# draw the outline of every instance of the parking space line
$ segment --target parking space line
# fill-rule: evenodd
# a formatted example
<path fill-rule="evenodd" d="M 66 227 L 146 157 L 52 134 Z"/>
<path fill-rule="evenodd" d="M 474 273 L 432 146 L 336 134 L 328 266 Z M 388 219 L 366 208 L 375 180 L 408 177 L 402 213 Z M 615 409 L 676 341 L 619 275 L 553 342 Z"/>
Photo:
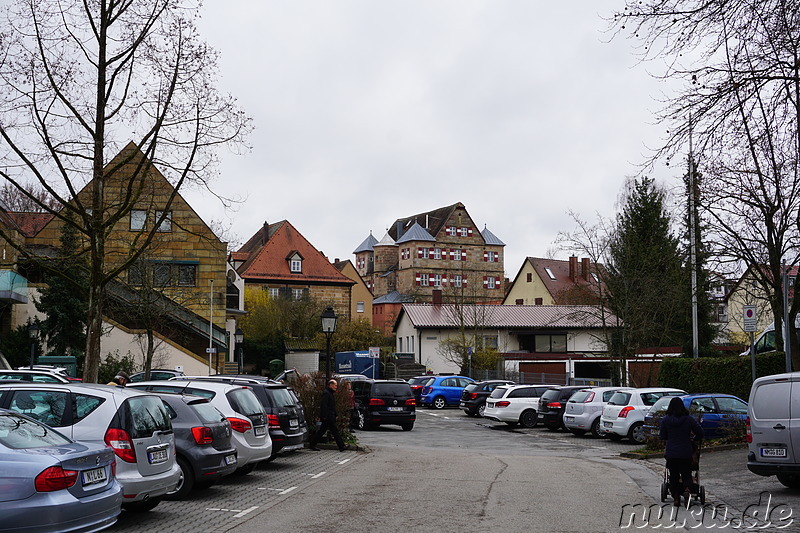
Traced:
<path fill-rule="evenodd" d="M 349 461 L 351 460 L 349 459 L 345 459 L 341 461 L 333 461 L 336 463 L 340 465 L 343 465 Z"/>
<path fill-rule="evenodd" d="M 317 473 L 319 474 L 311 475 L 312 480 L 313 479 L 316 479 L 326 474 L 326 472 L 322 471 L 324 472 Z"/>
<path fill-rule="evenodd" d="M 258 508 L 258 506 L 253 506 L 248 509 L 242 511 L 235 515 L 234 514 L 234 518 L 239 518 L 244 517 L 244 516 Z"/>
<path fill-rule="evenodd" d="M 284 495 L 289 493 L 297 488 L 298 487 L 294 486 L 277 493 L 280 495 Z"/>

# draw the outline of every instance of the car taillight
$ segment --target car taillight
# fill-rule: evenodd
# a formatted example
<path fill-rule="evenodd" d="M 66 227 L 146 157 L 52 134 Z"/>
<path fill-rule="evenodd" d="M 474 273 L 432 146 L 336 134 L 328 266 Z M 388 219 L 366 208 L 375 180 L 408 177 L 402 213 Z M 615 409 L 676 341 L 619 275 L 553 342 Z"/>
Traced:
<path fill-rule="evenodd" d="M 268 414 L 267 416 L 268 420 L 268 424 L 270 428 L 280 428 L 280 423 L 279 418 L 277 415 L 273 414 Z"/>
<path fill-rule="evenodd" d="M 35 489 L 39 492 L 51 492 L 68 488 L 76 483 L 78 476 L 78 471 L 65 470 L 60 466 L 53 466 L 46 469 L 36 476 L 35 481 Z"/>
<path fill-rule="evenodd" d="M 252 428 L 252 425 L 250 421 L 234 417 L 229 417 L 228 420 L 230 423 L 233 430 L 240 433 L 244 433 Z"/>
<path fill-rule="evenodd" d="M 634 408 L 633 406 L 626 406 L 619 412 L 618 417 L 621 418 L 626 418 L 629 412 L 635 409 Z"/>
<path fill-rule="evenodd" d="M 192 435 L 196 443 L 199 445 L 211 444 L 213 441 L 213 436 L 212 432 L 210 428 L 205 426 L 198 427 L 192 427 L 191 429 Z"/>
<path fill-rule="evenodd" d="M 745 423 L 746 427 L 746 440 L 748 443 L 752 443 L 752 433 L 749 415 L 746 419 Z"/>
<path fill-rule="evenodd" d="M 495 407 L 506 407 L 510 405 L 510 401 L 500 401 L 495 403 Z"/>
<path fill-rule="evenodd" d="M 370 398 L 368 405 L 373 406 L 378 406 L 385 405 L 385 404 L 384 400 L 375 398 Z"/>
<path fill-rule="evenodd" d="M 469 393 L 469 399 L 473 400 L 478 398 L 478 393 L 472 392 L 474 393 Z"/>
<path fill-rule="evenodd" d="M 410 388 L 414 391 L 418 391 L 416 390 L 422 389 L 422 386 L 418 385 L 414 385 Z"/>
<path fill-rule="evenodd" d="M 416 402 L 414 398 L 411 398 L 406 400 L 405 405 L 410 406 L 415 406 L 416 404 Z"/>
<path fill-rule="evenodd" d="M 590 392 L 584 400 L 583 403 L 589 403 L 593 401 L 595 394 L 594 392 Z"/>
<path fill-rule="evenodd" d="M 136 463 L 136 456 L 132 441 L 129 435 L 125 430 L 119 429 L 109 428 L 106 432 L 104 439 L 105 443 L 113 448 L 117 457 L 128 463 Z"/>
<path fill-rule="evenodd" d="M 559 402 L 551 402 L 546 404 L 546 407 L 552 409 L 560 409 L 562 408 L 562 404 Z"/>

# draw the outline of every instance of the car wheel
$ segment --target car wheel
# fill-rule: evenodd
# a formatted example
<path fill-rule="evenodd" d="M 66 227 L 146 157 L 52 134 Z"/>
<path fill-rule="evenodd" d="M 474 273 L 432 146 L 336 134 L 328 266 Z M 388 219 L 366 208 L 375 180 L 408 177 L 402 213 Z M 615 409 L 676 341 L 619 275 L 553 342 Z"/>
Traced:
<path fill-rule="evenodd" d="M 257 463 L 251 463 L 246 465 L 235 470 L 234 473 L 236 475 L 246 475 L 252 472 L 255 468 Z"/>
<path fill-rule="evenodd" d="M 468 416 L 472 417 L 476 416 L 476 413 L 473 411 L 468 409 L 464 409 L 464 413 Z"/>
<path fill-rule="evenodd" d="M 796 474 L 784 473 L 778 473 L 777 476 L 778 481 L 786 487 L 794 489 L 800 488 L 800 475 Z"/>
<path fill-rule="evenodd" d="M 622 439 L 622 436 L 618 434 L 611 432 L 612 433 L 608 433 L 607 436 L 610 440 L 614 441 L 618 441 Z"/>
<path fill-rule="evenodd" d="M 402 430 L 405 431 L 410 431 L 413 429 L 414 423 L 412 422 L 408 423 L 405 423 L 401 424 Z"/>
<path fill-rule="evenodd" d="M 478 407 L 477 414 L 480 417 L 484 417 L 484 413 L 486 408 L 486 403 L 482 404 Z"/>
<path fill-rule="evenodd" d="M 668 492 L 668 488 L 667 483 L 663 482 L 662 481 L 660 495 L 661 499 L 661 503 L 667 501 Z"/>
<path fill-rule="evenodd" d="M 528 428 L 532 428 L 536 426 L 537 422 L 537 415 L 536 411 L 530 410 L 526 410 L 521 414 L 520 418 L 520 422 L 522 426 Z"/>
<path fill-rule="evenodd" d="M 646 440 L 646 436 L 644 428 L 642 422 L 635 422 L 631 427 L 628 434 L 628 438 L 633 441 L 639 444 L 643 444 Z"/>
<path fill-rule="evenodd" d="M 704 486 L 700 486 L 699 491 L 699 497 L 701 506 L 705 505 L 705 490 Z"/>
<path fill-rule="evenodd" d="M 433 400 L 432 405 L 435 409 L 442 409 L 446 406 L 446 402 L 445 398 L 441 396 L 438 396 Z"/>
<path fill-rule="evenodd" d="M 583 436 L 586 434 L 586 430 L 577 429 L 573 428 L 568 428 L 568 429 L 573 435 L 578 436 Z"/>
<path fill-rule="evenodd" d="M 594 438 L 602 438 L 606 435 L 600 430 L 600 423 L 601 421 L 599 417 L 594 420 L 591 426 L 589 431 Z"/>
<path fill-rule="evenodd" d="M 138 513 L 147 512 L 153 509 L 161 502 L 163 497 L 157 497 L 155 498 L 151 498 L 145 501 L 143 501 L 128 503 L 122 505 L 122 509 L 132 513 Z"/>
<path fill-rule="evenodd" d="M 178 501 L 186 498 L 194 487 L 195 479 L 193 470 L 188 462 L 180 456 L 177 461 L 180 471 L 180 476 L 179 481 L 174 490 L 166 494 L 165 499 L 173 501 Z"/>

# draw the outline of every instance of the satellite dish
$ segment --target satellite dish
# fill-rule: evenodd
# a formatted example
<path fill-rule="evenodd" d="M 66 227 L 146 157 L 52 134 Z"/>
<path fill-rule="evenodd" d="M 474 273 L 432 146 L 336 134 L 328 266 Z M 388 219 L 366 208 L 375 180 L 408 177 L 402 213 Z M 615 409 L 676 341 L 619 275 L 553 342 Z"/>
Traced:
<path fill-rule="evenodd" d="M 227 272 L 227 281 L 232 284 L 236 281 L 236 273 L 233 269 L 229 269 Z"/>

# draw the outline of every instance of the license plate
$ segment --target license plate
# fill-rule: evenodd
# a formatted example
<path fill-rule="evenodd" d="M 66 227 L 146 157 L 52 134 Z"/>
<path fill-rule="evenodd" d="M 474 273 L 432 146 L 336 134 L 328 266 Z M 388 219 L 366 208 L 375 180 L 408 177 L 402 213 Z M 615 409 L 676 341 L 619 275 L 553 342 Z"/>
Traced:
<path fill-rule="evenodd" d="M 148 452 L 148 460 L 150 464 L 156 464 L 161 463 L 167 461 L 168 457 L 168 452 L 165 448 L 161 450 L 157 450 Z"/>
<path fill-rule="evenodd" d="M 291 419 L 290 418 L 289 423 L 290 428 L 297 428 L 299 425 L 299 423 L 298 419 Z"/>
<path fill-rule="evenodd" d="M 230 465 L 238 463 L 237 462 L 237 458 L 235 454 L 233 454 L 225 456 L 224 460 L 226 465 Z"/>
<path fill-rule="evenodd" d="M 761 448 L 760 451 L 762 457 L 787 457 L 787 450 L 784 448 Z"/>
<path fill-rule="evenodd" d="M 609 428 L 613 427 L 613 422 L 604 421 L 603 424 L 604 427 Z"/>
<path fill-rule="evenodd" d="M 89 485 L 99 483 L 107 480 L 105 468 L 101 467 L 96 469 L 88 470 L 83 472 L 83 485 Z"/>
<path fill-rule="evenodd" d="M 266 429 L 265 426 L 258 426 L 254 427 L 254 432 L 255 436 L 262 436 L 266 433 Z"/>
<path fill-rule="evenodd" d="M 403 407 L 388 407 L 387 410 L 393 412 L 402 411 L 403 409 Z"/>
<path fill-rule="evenodd" d="M 572 416 L 568 416 L 564 418 L 568 422 L 572 422 L 574 421 L 574 417 Z"/>

